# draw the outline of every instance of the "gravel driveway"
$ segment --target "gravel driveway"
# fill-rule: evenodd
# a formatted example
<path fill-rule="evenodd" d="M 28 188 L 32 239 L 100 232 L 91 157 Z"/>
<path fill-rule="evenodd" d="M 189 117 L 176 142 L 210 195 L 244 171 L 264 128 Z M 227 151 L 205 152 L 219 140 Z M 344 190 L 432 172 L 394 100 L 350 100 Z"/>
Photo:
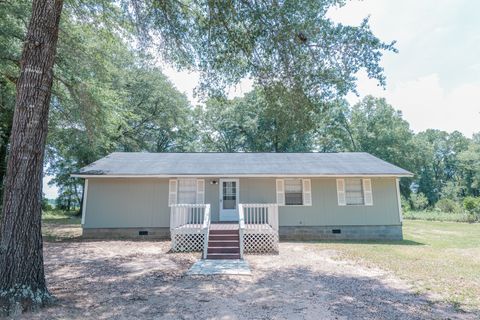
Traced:
<path fill-rule="evenodd" d="M 199 254 L 168 254 L 169 242 L 100 241 L 88 242 L 44 243 L 47 278 L 50 290 L 58 299 L 56 304 L 37 313 L 28 313 L 21 316 L 26 319 L 445 319 L 449 318 L 476 319 L 472 314 L 458 313 L 448 306 L 433 303 L 423 296 L 414 294 L 406 284 L 389 273 L 340 259 L 337 251 L 316 249 L 315 244 L 301 243 L 280 243 L 280 255 L 260 256 L 246 256 L 252 268 L 253 276 L 232 276 L 194 277 L 184 275 L 189 267 L 199 258 Z"/>

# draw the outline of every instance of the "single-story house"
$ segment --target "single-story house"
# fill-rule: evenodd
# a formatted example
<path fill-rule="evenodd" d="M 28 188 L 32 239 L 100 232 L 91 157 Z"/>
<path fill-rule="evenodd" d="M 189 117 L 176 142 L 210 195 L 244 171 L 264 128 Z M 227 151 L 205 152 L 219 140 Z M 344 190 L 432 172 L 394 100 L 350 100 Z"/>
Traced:
<path fill-rule="evenodd" d="M 131 237 L 171 238 L 173 250 L 204 250 L 205 256 L 236 257 L 243 252 L 277 250 L 278 239 L 310 240 L 319 239 L 402 239 L 402 217 L 399 188 L 399 178 L 413 175 L 407 171 L 366 153 L 151 153 L 115 152 L 83 168 L 72 176 L 86 179 L 82 217 L 83 236 L 96 238 Z"/>

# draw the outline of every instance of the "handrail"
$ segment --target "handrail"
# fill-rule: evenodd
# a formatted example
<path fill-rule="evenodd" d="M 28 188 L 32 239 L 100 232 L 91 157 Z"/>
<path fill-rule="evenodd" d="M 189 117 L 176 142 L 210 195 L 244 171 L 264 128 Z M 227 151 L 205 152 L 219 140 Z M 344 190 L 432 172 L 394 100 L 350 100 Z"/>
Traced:
<path fill-rule="evenodd" d="M 244 215 L 243 204 L 239 204 L 238 206 L 239 218 L 239 230 L 240 250 L 240 259 L 243 259 L 244 243 L 245 226 Z"/>
<path fill-rule="evenodd" d="M 170 230 L 187 225 L 199 228 L 203 226 L 205 216 L 205 212 L 208 206 L 209 209 L 210 204 L 175 204 L 171 205 L 170 226 Z"/>
<path fill-rule="evenodd" d="M 257 226 L 267 224 L 271 226 L 273 230 L 278 231 L 278 205 L 274 203 L 267 203 L 265 204 L 240 204 L 238 208 L 242 208 L 242 213 L 244 222 L 247 226 L 255 228 Z"/>
<path fill-rule="evenodd" d="M 210 226 L 211 222 L 210 211 L 210 204 L 207 204 L 205 208 L 204 216 L 204 220 L 202 228 L 204 231 L 204 239 L 203 258 L 205 259 L 207 258 L 208 250 L 208 243 Z"/>

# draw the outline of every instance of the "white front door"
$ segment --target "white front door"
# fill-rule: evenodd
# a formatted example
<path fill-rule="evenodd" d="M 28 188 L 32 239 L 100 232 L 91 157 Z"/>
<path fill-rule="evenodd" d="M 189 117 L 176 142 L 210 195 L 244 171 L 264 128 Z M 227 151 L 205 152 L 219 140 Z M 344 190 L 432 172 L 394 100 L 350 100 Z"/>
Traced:
<path fill-rule="evenodd" d="M 219 205 L 220 210 L 219 221 L 238 221 L 238 212 L 237 212 L 239 196 L 239 179 L 220 179 L 219 185 L 220 189 L 219 196 L 220 194 Z"/>

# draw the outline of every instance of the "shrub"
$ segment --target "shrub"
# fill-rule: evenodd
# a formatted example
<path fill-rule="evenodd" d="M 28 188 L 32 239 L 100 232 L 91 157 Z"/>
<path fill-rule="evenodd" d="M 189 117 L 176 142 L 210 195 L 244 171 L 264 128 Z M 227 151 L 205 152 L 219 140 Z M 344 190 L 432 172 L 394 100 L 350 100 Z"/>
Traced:
<path fill-rule="evenodd" d="M 480 197 L 474 198 L 476 197 L 467 196 L 469 197 L 464 198 L 463 203 L 465 210 L 471 214 L 480 214 Z"/>
<path fill-rule="evenodd" d="M 461 205 L 457 202 L 453 201 L 455 200 L 443 198 L 438 201 L 435 206 L 436 209 L 442 212 L 453 213 L 461 213 L 462 211 Z"/>
<path fill-rule="evenodd" d="M 428 205 L 428 200 L 426 196 L 422 193 L 412 193 L 410 197 L 410 199 L 411 207 L 415 210 L 421 210 L 425 209 Z"/>
<path fill-rule="evenodd" d="M 402 195 L 401 198 L 401 203 L 402 211 L 405 212 L 410 210 L 411 208 L 409 201 Z"/>

